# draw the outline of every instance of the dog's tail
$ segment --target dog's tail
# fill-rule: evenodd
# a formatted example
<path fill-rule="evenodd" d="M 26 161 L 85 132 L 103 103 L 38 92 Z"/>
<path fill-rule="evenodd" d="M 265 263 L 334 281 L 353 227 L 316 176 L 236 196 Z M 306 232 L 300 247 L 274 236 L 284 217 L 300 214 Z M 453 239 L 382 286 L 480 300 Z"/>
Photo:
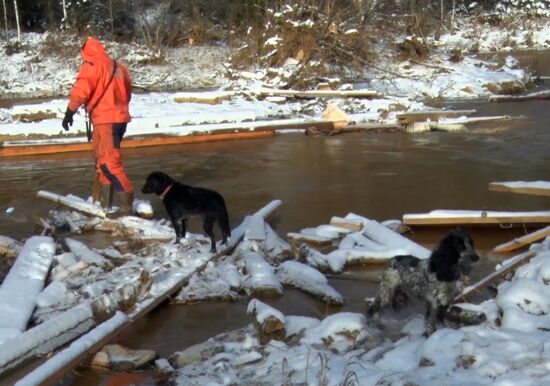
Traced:
<path fill-rule="evenodd" d="M 231 231 L 230 229 L 229 218 L 228 213 L 225 204 L 226 203 L 222 201 L 222 209 L 217 212 L 218 214 L 218 218 L 217 220 L 221 230 L 222 234 L 224 236 L 224 240 L 227 236 L 228 239 L 231 235 Z"/>

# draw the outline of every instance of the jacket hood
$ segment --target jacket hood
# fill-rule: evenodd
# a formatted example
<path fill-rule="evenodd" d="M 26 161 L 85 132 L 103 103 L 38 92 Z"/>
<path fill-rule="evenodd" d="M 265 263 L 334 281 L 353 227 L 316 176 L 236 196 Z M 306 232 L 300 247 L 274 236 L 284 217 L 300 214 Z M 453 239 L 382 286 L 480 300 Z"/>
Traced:
<path fill-rule="evenodd" d="M 93 63 L 95 60 L 109 58 L 109 57 L 104 47 L 97 39 L 93 38 L 88 38 L 84 44 L 81 50 L 82 58 L 83 56 L 84 61 Z"/>

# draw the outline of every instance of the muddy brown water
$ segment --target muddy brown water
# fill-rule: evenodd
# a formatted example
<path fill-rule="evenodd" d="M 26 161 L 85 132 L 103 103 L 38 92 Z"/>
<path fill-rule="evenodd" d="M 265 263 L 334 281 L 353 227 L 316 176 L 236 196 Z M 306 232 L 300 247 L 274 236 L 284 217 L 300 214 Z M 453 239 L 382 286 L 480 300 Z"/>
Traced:
<path fill-rule="evenodd" d="M 265 139 L 176 146 L 125 151 L 125 163 L 130 176 L 138 189 L 150 171 L 163 170 L 185 183 L 216 189 L 225 196 L 233 227 L 244 217 L 274 199 L 280 199 L 284 202 L 271 220 L 272 226 L 281 234 L 327 223 L 333 215 L 341 216 L 353 212 L 380 221 L 435 209 L 522 210 L 548 210 L 550 198 L 488 191 L 488 184 L 493 181 L 518 180 L 550 180 L 549 156 L 550 130 L 547 123 L 550 113 L 550 100 L 494 104 L 471 102 L 446 103 L 446 107 L 458 109 L 476 109 L 479 115 L 507 115 L 524 116 L 521 120 L 475 126 L 464 132 L 447 133 L 435 132 L 410 135 L 401 133 L 359 134 L 313 138 L 298 134 L 287 134 Z M 53 207 L 52 203 L 35 198 L 36 190 L 43 189 L 63 194 L 90 195 L 93 172 L 92 154 L 75 153 L 48 156 L 5 159 L 0 161 L 0 234 L 20 239 L 26 238 L 34 232 L 36 219 Z M 247 323 L 246 310 L 247 298 L 234 303 L 204 303 L 191 306 L 163 305 L 131 326 L 115 341 L 133 348 L 155 349 L 162 358 L 222 332 L 241 327 Z M 337 311 L 364 312 L 364 297 L 374 295 L 377 287 L 376 278 L 381 267 L 352 267 L 344 275 L 330 276 L 330 283 L 348 299 L 342 308 L 331 308 L 299 291 L 287 288 L 283 297 L 264 300 L 289 315 L 306 315 L 320 318 Z M 475 278 L 492 269 L 501 258 L 488 252 L 494 246 L 526 232 L 525 228 L 471 228 L 479 252 L 484 258 Z M 62 385 L 106 385 L 114 374 L 97 374 L 86 370 L 66 376 Z M 448 228 L 417 228 L 409 237 L 431 248 Z M 136 197 L 151 199 L 157 217 L 165 217 L 158 198 L 137 193 Z M 143 380 L 135 384 L 154 384 L 153 378 L 146 372 Z M 199 221 L 191 221 L 191 232 L 200 232 Z M 98 242 L 103 238 L 87 235 L 89 240 Z"/>

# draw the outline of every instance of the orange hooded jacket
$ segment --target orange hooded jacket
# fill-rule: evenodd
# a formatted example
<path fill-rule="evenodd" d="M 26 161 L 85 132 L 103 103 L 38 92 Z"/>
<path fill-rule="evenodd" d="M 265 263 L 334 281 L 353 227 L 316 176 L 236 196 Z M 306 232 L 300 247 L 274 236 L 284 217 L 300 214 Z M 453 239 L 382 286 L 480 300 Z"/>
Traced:
<path fill-rule="evenodd" d="M 124 123 L 130 121 L 129 106 L 132 91 L 130 74 L 125 66 L 117 62 L 117 68 L 110 84 L 109 82 L 113 73 L 114 60 L 110 58 L 102 44 L 94 38 L 89 38 L 82 48 L 81 52 L 84 62 L 79 70 L 76 81 L 70 93 L 68 108 L 72 111 L 76 111 L 83 104 L 88 112 L 92 109 L 90 118 L 94 125 L 112 123 Z"/>

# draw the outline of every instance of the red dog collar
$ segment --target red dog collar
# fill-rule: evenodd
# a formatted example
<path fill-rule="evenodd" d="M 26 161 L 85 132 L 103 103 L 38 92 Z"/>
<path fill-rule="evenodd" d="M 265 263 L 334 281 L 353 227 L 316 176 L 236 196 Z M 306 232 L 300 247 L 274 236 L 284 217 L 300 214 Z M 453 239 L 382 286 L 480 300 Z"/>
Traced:
<path fill-rule="evenodd" d="M 173 182 L 172 184 L 171 184 L 165 188 L 165 189 L 160 195 L 161 200 L 163 200 L 165 196 L 170 190 L 174 184 Z"/>

